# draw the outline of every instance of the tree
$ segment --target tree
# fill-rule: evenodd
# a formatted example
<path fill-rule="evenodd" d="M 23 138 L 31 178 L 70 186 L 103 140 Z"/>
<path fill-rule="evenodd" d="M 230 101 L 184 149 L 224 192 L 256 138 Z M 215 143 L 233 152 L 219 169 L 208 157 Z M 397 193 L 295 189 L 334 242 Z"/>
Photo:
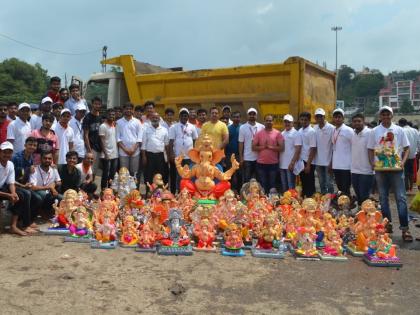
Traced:
<path fill-rule="evenodd" d="M 411 104 L 409 100 L 404 100 L 399 109 L 399 113 L 405 114 L 409 114 L 413 112 L 414 112 L 414 108 Z"/>
<path fill-rule="evenodd" d="M 338 74 L 337 84 L 337 88 L 340 95 L 340 91 L 342 91 L 348 86 L 352 83 L 351 82 L 355 75 L 355 70 L 352 68 L 344 65 L 340 67 Z"/>
<path fill-rule="evenodd" d="M 47 74 L 47 70 L 43 69 L 39 63 L 32 65 L 20 60 L 16 58 L 10 58 L 12 59 L 7 59 L 0 63 L 0 100 L 5 102 L 12 101 L 19 102 L 38 103 L 46 91 L 48 86 L 49 78 Z"/>
<path fill-rule="evenodd" d="M 379 109 L 379 103 L 375 101 L 376 102 L 370 102 L 366 104 L 365 109 L 364 111 L 365 115 L 372 115 L 377 113 Z"/>

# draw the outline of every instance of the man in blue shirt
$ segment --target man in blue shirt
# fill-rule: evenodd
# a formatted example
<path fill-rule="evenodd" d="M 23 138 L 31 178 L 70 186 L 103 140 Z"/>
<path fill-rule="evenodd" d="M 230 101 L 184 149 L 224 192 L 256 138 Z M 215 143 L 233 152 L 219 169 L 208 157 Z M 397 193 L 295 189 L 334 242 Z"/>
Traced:
<path fill-rule="evenodd" d="M 226 161 L 226 166 L 228 170 L 231 166 L 230 158 L 233 153 L 238 160 L 239 156 L 239 131 L 241 124 L 240 125 L 241 116 L 239 111 L 234 111 L 231 116 L 232 122 L 228 127 L 229 137 L 229 141 L 225 149 Z M 234 191 L 239 192 L 241 188 L 242 184 L 241 172 L 238 171 L 234 173 L 231 179 L 231 186 Z"/>

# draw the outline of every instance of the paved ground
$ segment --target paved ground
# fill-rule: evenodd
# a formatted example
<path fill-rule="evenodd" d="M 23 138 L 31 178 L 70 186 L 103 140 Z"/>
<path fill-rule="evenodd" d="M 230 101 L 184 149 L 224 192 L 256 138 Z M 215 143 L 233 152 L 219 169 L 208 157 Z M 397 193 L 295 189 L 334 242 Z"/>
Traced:
<path fill-rule="evenodd" d="M 208 314 L 299 314 L 305 312 L 320 314 L 417 314 L 420 307 L 420 241 L 407 245 L 401 244 L 399 234 L 395 238 L 402 247 L 399 253 L 405 265 L 402 269 L 368 267 L 358 258 L 351 257 L 348 263 L 297 261 L 290 257 L 280 261 L 254 258 L 248 254 L 242 258 L 223 257 L 218 254 L 195 253 L 192 257 L 165 257 L 152 254 L 139 254 L 130 249 L 118 248 L 110 251 L 90 249 L 86 244 L 63 243 L 60 236 L 41 236 L 22 238 L 4 234 L 0 236 L 0 314 Z M 415 233 L 420 236 L 420 228 Z"/>

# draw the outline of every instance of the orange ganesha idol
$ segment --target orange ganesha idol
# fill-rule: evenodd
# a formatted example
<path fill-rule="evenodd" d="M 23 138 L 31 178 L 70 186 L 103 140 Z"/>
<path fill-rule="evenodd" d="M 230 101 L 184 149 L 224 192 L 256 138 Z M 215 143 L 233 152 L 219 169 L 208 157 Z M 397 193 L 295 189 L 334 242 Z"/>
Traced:
<path fill-rule="evenodd" d="M 185 187 L 191 195 L 199 198 L 208 199 L 220 198 L 224 192 L 230 188 L 229 180 L 236 170 L 239 169 L 239 165 L 233 154 L 231 158 L 232 167 L 224 173 L 217 168 L 216 164 L 218 164 L 224 156 L 223 150 L 214 149 L 213 147 L 211 138 L 206 134 L 197 140 L 196 148 L 191 149 L 188 153 L 190 158 L 196 164 L 190 169 L 186 164 L 183 168 L 181 164 L 184 157 L 181 155 L 176 158 L 175 162 L 178 172 L 182 179 L 180 183 L 180 188 L 182 191 Z M 215 178 L 219 181 L 216 185 Z M 192 178 L 196 178 L 193 183 Z"/>

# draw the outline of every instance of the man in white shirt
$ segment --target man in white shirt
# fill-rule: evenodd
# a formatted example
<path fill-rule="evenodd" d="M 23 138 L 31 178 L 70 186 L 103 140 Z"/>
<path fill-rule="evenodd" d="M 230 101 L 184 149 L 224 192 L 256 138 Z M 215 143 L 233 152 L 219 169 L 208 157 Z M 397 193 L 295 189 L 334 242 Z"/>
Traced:
<path fill-rule="evenodd" d="M 126 167 L 129 171 L 131 176 L 134 176 L 139 171 L 140 151 L 143 133 L 143 128 L 140 121 L 133 117 L 133 112 L 134 106 L 130 103 L 126 103 L 123 107 L 124 116 L 116 122 L 116 126 L 117 138 L 117 142 L 119 149 L 119 155 L 120 167 Z"/>
<path fill-rule="evenodd" d="M 59 122 L 55 125 L 54 131 L 58 139 L 59 145 L 60 145 L 58 161 L 57 164 L 59 165 L 66 164 L 66 155 L 69 151 L 73 151 L 74 137 L 74 133 L 73 129 L 69 126 L 69 122 L 71 118 L 70 109 L 62 109 Z"/>
<path fill-rule="evenodd" d="M 283 117 L 285 129 L 282 133 L 284 140 L 284 152 L 281 152 L 279 161 L 281 181 L 282 193 L 290 189 L 295 189 L 296 183 L 296 175 L 300 173 L 300 172 L 303 167 L 303 163 L 300 157 L 302 145 L 302 141 L 301 136 L 298 132 L 293 126 L 294 117 L 288 114 Z M 295 171 L 295 166 L 298 166 L 296 173 Z"/>
<path fill-rule="evenodd" d="M 344 110 L 338 108 L 333 111 L 333 120 L 335 127 L 332 137 L 333 151 L 332 162 L 331 164 L 338 190 L 350 197 L 351 177 L 351 142 L 354 131 L 353 129 L 344 124 Z"/>
<path fill-rule="evenodd" d="M 40 111 L 39 115 L 33 114 L 30 119 L 30 123 L 31 129 L 32 131 L 41 129 L 42 125 L 42 116 L 47 113 L 50 113 L 52 108 L 52 102 L 53 102 L 51 98 L 47 96 L 42 99 L 39 107 L 39 111 Z"/>
<path fill-rule="evenodd" d="M 34 193 L 33 196 L 38 204 L 42 205 L 41 209 L 46 212 L 44 213 L 47 218 L 51 218 L 53 216 L 54 212 L 52 208 L 52 204 L 57 201 L 57 202 L 61 201 L 62 197 L 58 192 L 58 188 L 61 184 L 61 180 L 58 172 L 56 168 L 50 167 L 53 161 L 53 157 L 52 153 L 48 152 L 46 153 L 42 153 L 41 158 L 41 165 L 35 166 L 35 171 L 31 174 L 30 178 L 31 188 Z"/>
<path fill-rule="evenodd" d="M 315 192 L 315 178 L 314 174 L 315 166 L 313 165 L 316 154 L 316 134 L 314 129 L 310 124 L 311 118 L 311 114 L 308 112 L 303 112 L 299 115 L 300 125 L 302 126 L 298 131 L 301 137 L 302 141 L 301 158 L 304 163 L 304 169 L 300 172 L 300 177 L 302 184 L 302 193 L 304 197 L 312 197 Z"/>
<path fill-rule="evenodd" d="M 86 106 L 83 104 L 78 104 L 75 109 L 75 116 L 70 119 L 69 126 L 73 129 L 74 135 L 73 150 L 77 152 L 78 154 L 78 162 L 80 163 L 83 159 L 85 156 L 85 146 L 83 126 L 83 118 L 85 117 L 87 110 Z"/>
<path fill-rule="evenodd" d="M 164 152 L 168 152 L 169 138 L 167 129 L 161 126 L 160 125 L 160 117 L 158 113 L 155 112 L 150 115 L 150 124 L 146 125 L 143 135 L 142 148 L 142 160 L 145 172 L 145 181 L 150 184 L 153 182 L 153 178 L 157 173 L 161 174 L 164 181 L 166 184 L 168 181 L 168 165 L 165 159 Z"/>
<path fill-rule="evenodd" d="M 374 172 L 378 189 L 382 215 L 391 222 L 387 225 L 387 232 L 392 234 L 392 218 L 388 200 L 390 191 L 394 192 L 400 224 L 400 228 L 402 231 L 402 237 L 405 242 L 412 242 L 413 238 L 409 232 L 407 202 L 403 171 L 388 171 L 378 170 Z M 404 167 L 409 155 L 409 150 L 410 144 L 407 137 L 402 128 L 392 123 L 393 111 L 391 107 L 384 106 L 379 109 L 379 116 L 381 124 L 374 128 L 370 134 L 368 144 L 370 162 L 373 170 L 375 165 L 375 149 L 380 146 L 381 141 L 385 138 L 392 134 L 393 140 L 393 144 L 397 152 L 401 159 L 401 166 Z"/>
<path fill-rule="evenodd" d="M 191 160 L 188 154 L 189 150 L 193 148 L 195 140 L 198 138 L 197 130 L 195 126 L 189 122 L 189 112 L 187 108 L 182 108 L 179 112 L 179 122 L 172 125 L 169 129 L 169 160 L 174 163 L 175 158 L 181 155 L 183 155 L 182 166 L 191 164 Z M 180 178 L 178 174 L 176 180 L 176 189 L 179 189 L 179 184 Z"/>
<path fill-rule="evenodd" d="M 36 225 L 31 222 L 32 220 L 30 204 L 31 195 L 28 190 L 15 186 L 15 173 L 14 164 L 10 161 L 13 153 L 13 146 L 10 142 L 6 141 L 0 145 L 0 200 L 8 200 L 12 214 L 12 222 L 10 230 L 12 233 L 24 236 L 29 235 L 27 234 L 36 232 Z M 18 221 L 22 222 L 21 228 L 18 227 Z"/>
<path fill-rule="evenodd" d="M 318 177 L 321 194 L 333 193 L 334 189 L 333 182 L 329 170 L 329 165 L 331 164 L 332 154 L 332 136 L 334 132 L 334 126 L 325 120 L 325 112 L 322 108 L 318 108 L 315 112 L 315 119 L 317 124 L 314 128 L 316 135 L 317 151 L 314 163 Z"/>
<path fill-rule="evenodd" d="M 365 120 L 363 114 L 359 113 L 352 117 L 352 126 L 354 130 L 351 141 L 351 182 L 356 195 L 359 207 L 365 200 L 369 198 L 371 192 L 374 179 L 374 174 L 370 163 L 367 145 L 372 130 L 365 125 Z"/>
<path fill-rule="evenodd" d="M 87 193 L 90 200 L 95 197 L 95 193 L 97 189 L 97 185 L 94 182 L 94 176 L 92 167 L 94 160 L 94 156 L 93 152 L 87 152 L 84 158 L 81 163 L 77 164 L 76 167 L 80 172 L 81 176 L 81 182 L 80 189 Z"/>
<path fill-rule="evenodd" d="M 409 154 L 407 161 L 404 166 L 405 185 L 406 191 L 411 191 L 413 187 L 414 179 L 414 162 L 416 158 L 419 141 L 419 135 L 417 130 L 409 126 L 408 122 L 405 118 L 401 118 L 398 123 L 402 128 L 408 139 L 410 145 Z"/>
<path fill-rule="evenodd" d="M 83 105 L 85 106 L 87 111 L 88 111 L 87 103 L 85 99 L 83 99 L 80 95 L 80 90 L 79 85 L 75 84 L 71 84 L 69 88 L 70 94 L 70 98 L 64 103 L 64 107 L 65 109 L 69 109 L 72 116 L 76 115 L 75 114 L 76 108 L 79 105 Z"/>
<path fill-rule="evenodd" d="M 113 179 L 115 174 L 117 170 L 118 162 L 118 152 L 116 132 L 115 123 L 115 109 L 108 109 L 107 112 L 106 121 L 100 125 L 99 130 L 99 134 L 103 150 L 101 157 L 102 166 L 101 189 L 102 190 L 109 187 L 109 181 Z"/>
<path fill-rule="evenodd" d="M 257 110 L 254 108 L 249 108 L 247 112 L 248 117 L 248 121 L 242 125 L 239 130 L 239 135 L 238 139 L 239 143 L 239 160 L 243 173 L 243 182 L 245 183 L 249 182 L 251 178 L 256 178 L 256 167 L 257 163 L 258 153 L 252 150 L 252 142 L 257 132 L 264 129 L 264 125 L 256 121 L 257 117 Z"/>
<path fill-rule="evenodd" d="M 177 173 L 176 166 L 174 162 L 174 160 L 172 160 L 166 156 L 165 155 L 165 160 L 168 161 L 169 165 L 169 183 L 170 191 L 174 194 L 176 193 L 177 185 Z M 165 119 L 160 121 L 160 125 L 166 129 L 167 129 L 168 133 L 169 133 L 170 128 L 176 123 L 175 118 L 175 111 L 171 108 L 167 108 L 165 109 L 164 118 Z"/>
<path fill-rule="evenodd" d="M 26 103 L 21 103 L 18 108 L 18 113 L 16 119 L 11 122 L 8 126 L 7 131 L 7 141 L 13 144 L 15 152 L 20 152 L 24 150 L 24 146 L 26 139 L 31 133 L 31 128 L 30 124 L 28 120 L 30 116 L 30 105 Z"/>

